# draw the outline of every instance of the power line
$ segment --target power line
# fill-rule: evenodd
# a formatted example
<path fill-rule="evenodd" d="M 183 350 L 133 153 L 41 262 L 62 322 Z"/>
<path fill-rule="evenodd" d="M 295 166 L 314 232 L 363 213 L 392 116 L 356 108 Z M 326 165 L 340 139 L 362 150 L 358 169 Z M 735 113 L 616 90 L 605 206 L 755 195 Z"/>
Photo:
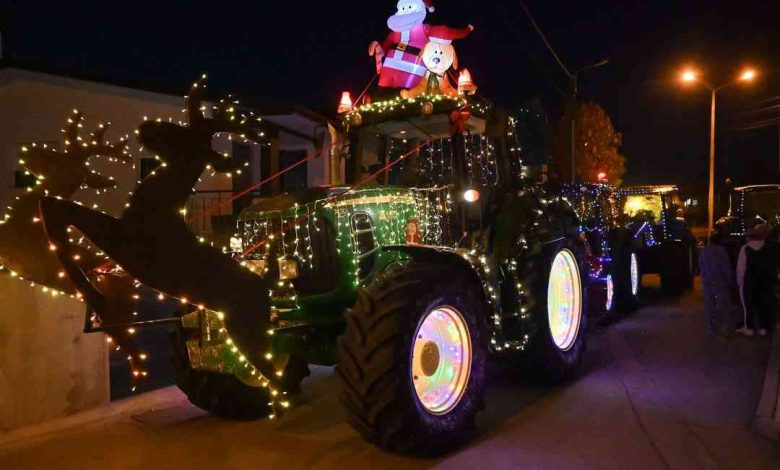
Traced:
<path fill-rule="evenodd" d="M 536 22 L 529 8 L 528 8 L 523 0 L 518 0 L 520 4 L 524 10 L 529 20 L 536 31 L 552 55 L 563 70 L 570 79 L 574 79 L 574 76 L 565 65 L 556 52 L 539 26 Z"/>

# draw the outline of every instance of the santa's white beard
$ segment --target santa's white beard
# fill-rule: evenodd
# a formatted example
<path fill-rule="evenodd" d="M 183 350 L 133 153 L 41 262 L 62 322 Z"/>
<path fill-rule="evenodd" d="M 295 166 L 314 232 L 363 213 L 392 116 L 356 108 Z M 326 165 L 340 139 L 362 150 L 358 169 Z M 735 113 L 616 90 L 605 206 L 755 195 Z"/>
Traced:
<path fill-rule="evenodd" d="M 422 24 L 427 16 L 426 12 L 422 11 L 422 12 L 403 14 L 397 14 L 389 18 L 387 24 L 390 29 L 396 32 L 400 32 L 410 30 Z"/>

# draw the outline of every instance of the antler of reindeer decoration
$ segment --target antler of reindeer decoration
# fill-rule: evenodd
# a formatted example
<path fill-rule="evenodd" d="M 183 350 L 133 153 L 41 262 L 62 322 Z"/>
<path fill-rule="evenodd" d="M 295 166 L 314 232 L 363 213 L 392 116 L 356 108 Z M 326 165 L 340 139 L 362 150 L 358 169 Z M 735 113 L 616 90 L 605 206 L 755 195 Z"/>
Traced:
<path fill-rule="evenodd" d="M 83 114 L 74 109 L 63 131 L 63 149 L 59 150 L 47 144 L 31 144 L 22 146 L 19 163 L 35 178 L 35 184 L 23 194 L 17 197 L 0 223 L 0 265 L 8 269 L 13 276 L 43 286 L 45 291 L 57 294 L 77 296 L 78 292 L 67 276 L 56 256 L 50 252 L 50 243 L 44 230 L 39 211 L 39 202 L 47 196 L 62 200 L 69 199 L 80 189 L 92 189 L 101 194 L 116 186 L 115 178 L 104 176 L 92 168 L 91 159 L 104 156 L 113 162 L 133 163 L 127 148 L 128 139 L 125 137 L 112 144 L 106 142 L 105 137 L 110 125 L 102 124 L 91 134 L 82 137 Z M 115 306 L 112 320 L 131 321 L 134 315 L 133 306 L 126 301 L 135 291 L 135 282 L 126 278 L 113 278 L 107 281 L 102 274 L 98 279 L 112 285 L 109 294 L 110 302 Z M 146 356 L 138 350 L 132 338 L 132 332 L 125 329 L 108 330 L 109 340 L 127 353 L 134 377 L 146 375 L 141 365 Z M 79 241 L 68 238 L 75 243 L 70 254 L 72 261 L 86 272 L 90 272 L 106 261 L 105 256 L 90 249 Z"/>
<path fill-rule="evenodd" d="M 187 125 L 158 121 L 145 121 L 136 132 L 143 147 L 164 162 L 154 175 L 143 180 L 132 195 L 121 216 L 116 218 L 62 199 L 47 197 L 40 202 L 45 228 L 53 249 L 63 266 L 66 274 L 100 319 L 111 315 L 111 305 L 104 292 L 90 282 L 82 266 L 74 261 L 75 249 L 69 242 L 68 230 L 72 227 L 80 232 L 126 272 L 140 283 L 179 299 L 185 307 L 183 314 L 199 309 L 217 312 L 224 320 L 230 343 L 236 347 L 242 361 L 254 376 L 257 372 L 272 389 L 280 384 L 283 366 L 278 371 L 269 349 L 270 299 L 268 282 L 244 268 L 217 249 L 202 243 L 192 234 L 181 214 L 203 172 L 209 168 L 219 172 L 232 172 L 243 164 L 212 150 L 212 140 L 217 134 L 228 133 L 249 141 L 259 142 L 260 138 L 252 118 L 235 113 L 237 102 L 223 101 L 213 108 L 213 117 L 203 115 L 207 108 L 202 101 L 206 76 L 194 84 L 186 99 Z M 281 393 L 273 390 L 272 397 Z"/>

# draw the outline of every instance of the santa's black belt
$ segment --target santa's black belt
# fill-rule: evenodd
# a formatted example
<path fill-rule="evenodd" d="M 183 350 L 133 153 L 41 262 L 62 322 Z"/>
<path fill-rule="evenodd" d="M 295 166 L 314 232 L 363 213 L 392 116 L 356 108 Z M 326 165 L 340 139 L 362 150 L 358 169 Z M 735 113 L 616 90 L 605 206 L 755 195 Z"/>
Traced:
<path fill-rule="evenodd" d="M 421 49 L 416 47 L 405 44 L 396 44 L 392 46 L 396 50 L 414 55 L 420 55 L 422 51 Z"/>

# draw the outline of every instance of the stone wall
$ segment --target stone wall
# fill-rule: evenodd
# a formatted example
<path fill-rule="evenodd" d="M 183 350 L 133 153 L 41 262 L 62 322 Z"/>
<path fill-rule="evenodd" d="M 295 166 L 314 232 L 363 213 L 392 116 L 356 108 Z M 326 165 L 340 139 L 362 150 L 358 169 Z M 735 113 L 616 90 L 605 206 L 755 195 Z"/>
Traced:
<path fill-rule="evenodd" d="M 61 297 L 54 298 L 39 286 L 32 288 L 30 284 L 11 277 L 6 273 L 0 273 L 0 433 L 28 425 L 66 416 L 109 403 L 108 348 L 103 334 L 83 334 L 85 304 L 72 299 Z"/>

